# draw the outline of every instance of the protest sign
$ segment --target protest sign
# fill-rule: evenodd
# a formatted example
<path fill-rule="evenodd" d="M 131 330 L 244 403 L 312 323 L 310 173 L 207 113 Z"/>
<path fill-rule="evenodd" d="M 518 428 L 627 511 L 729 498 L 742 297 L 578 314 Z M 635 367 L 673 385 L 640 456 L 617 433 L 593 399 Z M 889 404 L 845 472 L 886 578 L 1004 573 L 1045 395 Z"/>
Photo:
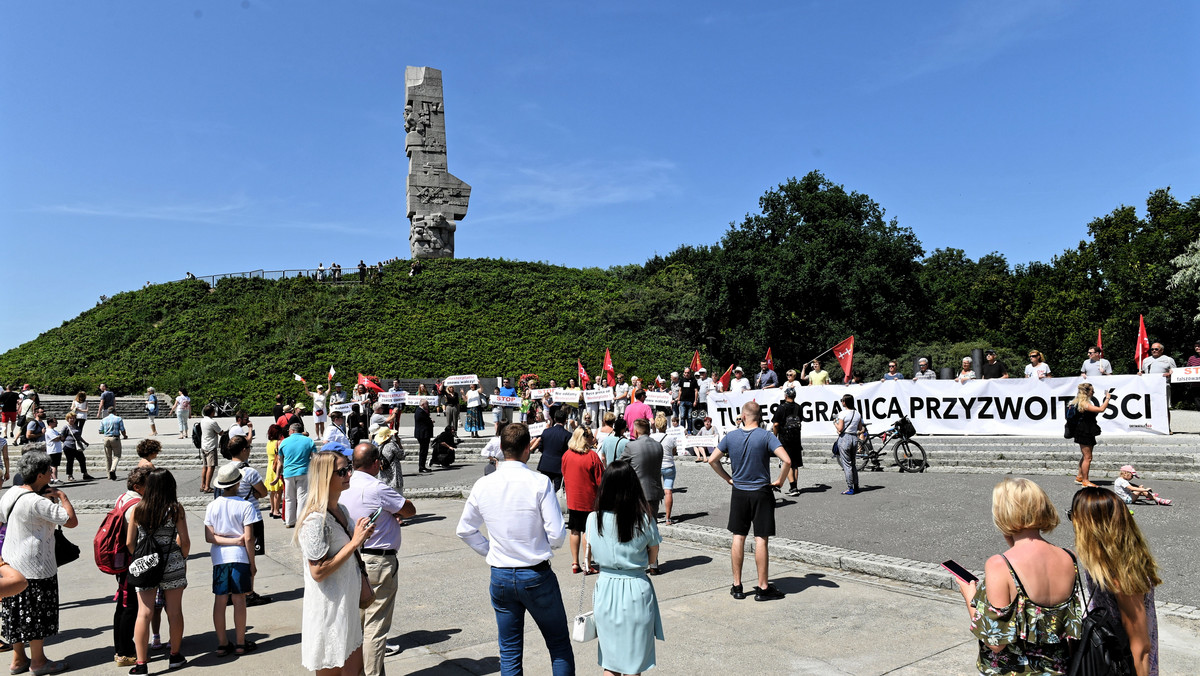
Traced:
<path fill-rule="evenodd" d="M 1171 383 L 1191 383 L 1200 382 L 1200 367 L 1177 367 L 1171 370 Z"/>
<path fill-rule="evenodd" d="M 350 403 L 335 404 L 329 408 L 332 411 L 340 412 L 344 414 L 348 414 L 352 412 L 352 406 L 354 405 L 352 402 Z"/>
<path fill-rule="evenodd" d="M 582 390 L 577 388 L 568 389 L 566 388 L 555 388 L 551 394 L 555 403 L 573 406 L 577 406 Z"/>
<path fill-rule="evenodd" d="M 614 392 L 612 387 L 606 387 L 593 390 L 588 390 L 584 391 L 584 400 L 587 404 L 613 401 L 614 397 Z"/>
<path fill-rule="evenodd" d="M 528 424 L 528 428 L 531 438 L 536 437 L 540 437 L 547 427 L 547 423 L 536 423 L 532 424 Z"/>
<path fill-rule="evenodd" d="M 672 403 L 670 393 L 668 392 L 661 392 L 649 391 L 645 393 L 645 403 L 652 407 L 670 407 Z"/>
<path fill-rule="evenodd" d="M 512 396 L 492 395 L 489 399 L 489 403 L 493 406 L 515 407 L 519 407 L 521 403 L 521 398 L 516 396 Z"/>
<path fill-rule="evenodd" d="M 550 391 L 549 388 L 535 388 L 530 390 L 530 395 L 531 399 L 535 400 L 539 400 L 543 399 L 546 394 Z"/>
<path fill-rule="evenodd" d="M 445 386 L 467 386 L 480 383 L 477 375 L 472 374 L 470 375 L 460 375 L 450 376 L 444 379 L 442 384 Z"/>
<path fill-rule="evenodd" d="M 1104 435 L 1169 434 L 1166 394 L 1167 382 L 1161 375 L 1124 375 L 1078 378 L 973 380 L 962 384 L 950 380 L 904 381 L 799 388 L 795 393 L 807 434 L 834 434 L 833 421 L 841 410 L 840 397 L 849 393 L 866 422 L 893 422 L 902 414 L 908 416 L 919 434 L 960 435 L 1009 435 L 1062 437 L 1065 408 L 1075 397 L 1079 383 L 1091 383 L 1098 394 L 1113 388 L 1113 397 L 1105 413 L 1097 419 Z M 761 405 L 763 420 L 769 424 L 784 395 L 781 388 L 708 396 L 708 411 L 716 427 L 724 431 L 735 428 L 742 404 L 753 399 Z"/>
<path fill-rule="evenodd" d="M 718 443 L 716 435 L 695 435 L 682 438 L 682 445 L 684 448 L 699 447 L 710 447 L 715 448 Z"/>
<path fill-rule="evenodd" d="M 436 407 L 439 403 L 439 395 L 413 395 L 408 397 L 406 403 L 415 406 L 419 405 L 422 400 L 428 401 L 430 407 Z"/>
<path fill-rule="evenodd" d="M 395 392 L 385 392 L 378 395 L 377 401 L 386 405 L 404 405 L 406 402 L 407 392 L 403 391 L 397 391 Z"/>
<path fill-rule="evenodd" d="M 681 439 L 685 436 L 686 429 L 682 426 L 676 426 L 674 427 L 668 427 L 665 433 L 669 436 L 674 437 Z"/>

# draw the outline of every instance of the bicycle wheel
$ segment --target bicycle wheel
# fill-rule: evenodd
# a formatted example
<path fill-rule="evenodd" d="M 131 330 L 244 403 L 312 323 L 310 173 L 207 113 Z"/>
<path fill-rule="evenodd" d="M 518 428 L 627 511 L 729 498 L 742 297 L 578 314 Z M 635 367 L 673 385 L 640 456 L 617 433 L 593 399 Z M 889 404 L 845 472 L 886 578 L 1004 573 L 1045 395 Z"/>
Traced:
<path fill-rule="evenodd" d="M 906 439 L 899 439 L 894 448 L 894 458 L 900 472 L 921 473 L 926 467 L 926 453 L 919 443 Z"/>
<path fill-rule="evenodd" d="M 864 441 L 860 440 L 856 445 L 855 463 L 859 472 L 864 471 L 874 454 L 872 440 L 869 438 Z"/>

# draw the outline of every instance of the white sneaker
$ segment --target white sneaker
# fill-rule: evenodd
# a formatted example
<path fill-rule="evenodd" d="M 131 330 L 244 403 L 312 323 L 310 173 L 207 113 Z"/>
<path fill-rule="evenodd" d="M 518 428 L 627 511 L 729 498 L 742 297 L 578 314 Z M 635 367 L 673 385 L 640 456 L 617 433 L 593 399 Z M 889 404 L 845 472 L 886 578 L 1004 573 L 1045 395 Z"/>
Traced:
<path fill-rule="evenodd" d="M 397 644 L 389 642 L 385 644 L 385 656 L 390 657 L 398 655 L 402 652 L 403 648 Z"/>

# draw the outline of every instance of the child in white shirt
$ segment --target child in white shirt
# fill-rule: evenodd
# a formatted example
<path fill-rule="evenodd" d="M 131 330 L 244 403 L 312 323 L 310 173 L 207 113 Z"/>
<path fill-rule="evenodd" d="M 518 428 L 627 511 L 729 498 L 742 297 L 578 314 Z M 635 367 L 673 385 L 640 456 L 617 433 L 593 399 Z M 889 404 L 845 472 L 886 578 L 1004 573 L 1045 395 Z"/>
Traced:
<path fill-rule="evenodd" d="M 1172 501 L 1167 499 L 1160 498 L 1157 493 L 1153 493 L 1150 488 L 1131 483 L 1129 479 L 1139 476 L 1131 464 L 1120 467 L 1120 477 L 1115 480 L 1113 486 L 1114 492 L 1127 504 L 1132 504 L 1143 500 L 1149 503 L 1155 503 L 1163 505 L 1170 505 Z"/>

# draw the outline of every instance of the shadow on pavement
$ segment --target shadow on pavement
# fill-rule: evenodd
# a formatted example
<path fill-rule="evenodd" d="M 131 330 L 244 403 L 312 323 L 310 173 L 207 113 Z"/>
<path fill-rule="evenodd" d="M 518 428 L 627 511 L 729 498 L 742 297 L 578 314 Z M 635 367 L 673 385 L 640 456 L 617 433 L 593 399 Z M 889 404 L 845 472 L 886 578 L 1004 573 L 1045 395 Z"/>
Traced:
<path fill-rule="evenodd" d="M 822 493 L 831 490 L 831 486 L 824 484 L 818 484 L 798 489 L 800 494 Z"/>
<path fill-rule="evenodd" d="M 677 514 L 673 515 L 672 520 L 673 522 L 677 522 L 694 519 L 697 519 L 709 516 L 709 512 L 703 512 Z"/>
<path fill-rule="evenodd" d="M 879 490 L 885 487 L 881 486 L 860 486 L 856 493 L 861 493 L 878 490 Z"/>
<path fill-rule="evenodd" d="M 808 588 L 815 587 L 837 588 L 840 586 L 831 580 L 825 579 L 826 575 L 819 573 L 810 573 L 802 577 L 786 577 L 773 580 L 772 583 L 782 592 L 786 594 L 794 594 L 802 592 Z"/>
<path fill-rule="evenodd" d="M 694 556 L 673 560 L 664 560 L 660 562 L 660 568 L 662 573 L 666 573 L 685 569 L 693 566 L 709 564 L 712 560 L 712 557 L 701 555 Z"/>
<path fill-rule="evenodd" d="M 442 676 L 449 675 L 460 676 L 464 671 L 471 674 L 482 675 L 500 672 L 500 662 L 498 657 L 492 656 L 480 659 L 458 658 L 445 661 L 438 665 L 412 672 L 408 676 Z"/>
<path fill-rule="evenodd" d="M 400 646 L 404 649 L 427 646 L 447 641 L 455 634 L 461 633 L 461 627 L 437 630 L 414 630 L 398 636 L 389 642 Z"/>
<path fill-rule="evenodd" d="M 425 515 L 417 515 L 413 517 L 405 519 L 405 525 L 411 525 L 444 520 L 447 518 L 442 515 L 427 514 Z"/>

